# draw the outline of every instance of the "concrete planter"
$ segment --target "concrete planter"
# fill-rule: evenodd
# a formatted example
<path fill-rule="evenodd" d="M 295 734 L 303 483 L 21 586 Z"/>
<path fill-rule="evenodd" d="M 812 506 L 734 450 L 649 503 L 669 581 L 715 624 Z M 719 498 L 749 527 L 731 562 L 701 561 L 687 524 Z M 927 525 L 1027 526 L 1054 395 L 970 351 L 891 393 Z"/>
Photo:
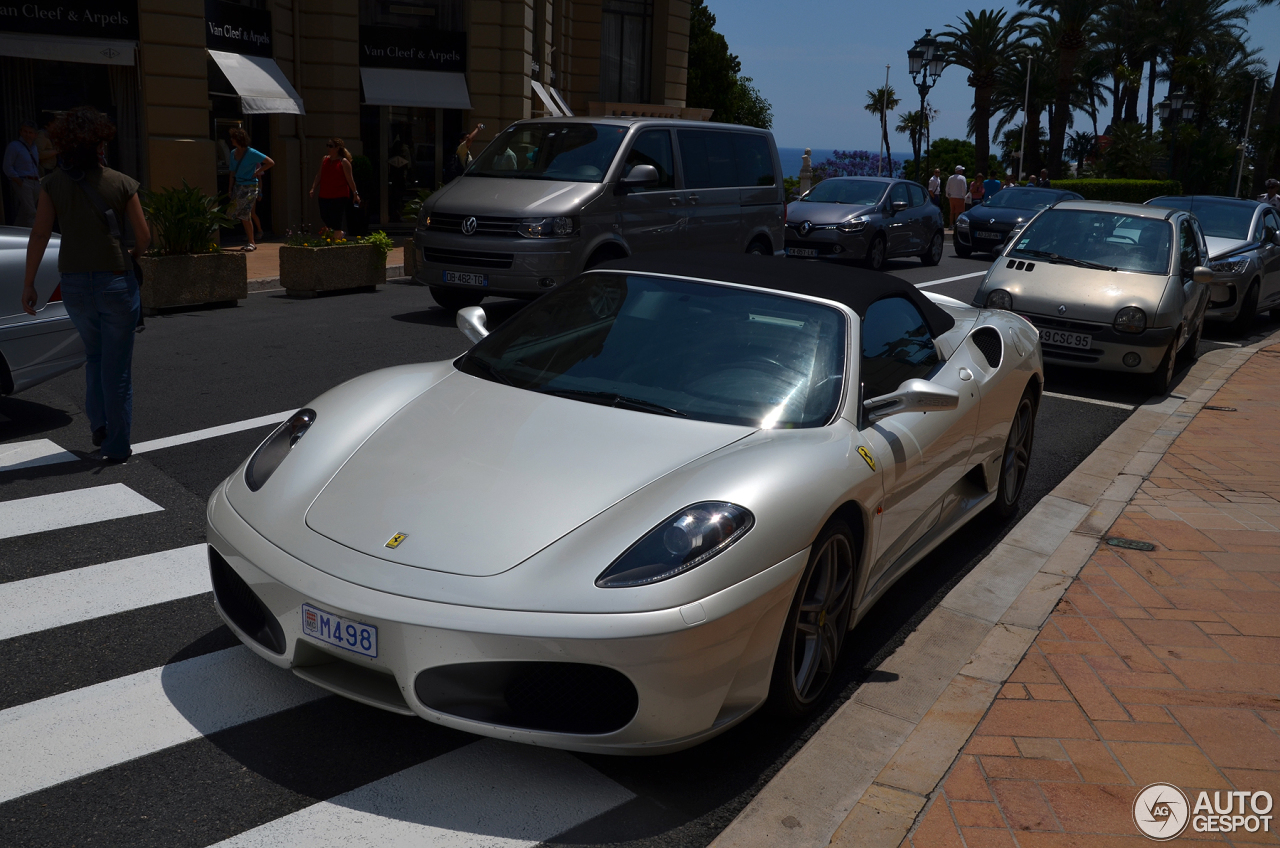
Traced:
<path fill-rule="evenodd" d="M 378 246 L 365 244 L 350 244 L 315 248 L 284 246 L 280 248 L 280 283 L 290 296 L 313 297 L 320 292 L 356 289 L 372 291 L 386 279 L 385 260 Z"/>
<path fill-rule="evenodd" d="M 138 260 L 144 277 L 141 292 L 141 306 L 148 313 L 160 309 L 209 303 L 231 303 L 248 297 L 246 254 L 236 252 L 152 257 L 144 256 Z"/>

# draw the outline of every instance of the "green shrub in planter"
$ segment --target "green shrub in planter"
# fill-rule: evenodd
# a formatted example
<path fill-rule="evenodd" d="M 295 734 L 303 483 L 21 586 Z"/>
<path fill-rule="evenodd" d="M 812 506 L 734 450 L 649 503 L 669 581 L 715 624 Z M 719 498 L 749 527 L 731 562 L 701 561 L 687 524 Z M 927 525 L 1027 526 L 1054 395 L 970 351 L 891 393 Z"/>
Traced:
<path fill-rule="evenodd" d="M 1141 204 L 1155 197 L 1170 195 L 1182 195 L 1181 182 L 1174 180 L 1100 179 L 1061 179 L 1052 181 L 1052 188 L 1076 192 L 1089 200 L 1117 201 Z"/>
<path fill-rule="evenodd" d="M 201 188 L 189 186 L 184 178 L 182 188 L 169 188 L 146 192 L 142 199 L 142 205 L 153 231 L 151 255 L 170 256 L 210 253 L 219 250 L 213 238 L 219 227 L 233 227 L 239 223 L 227 214 L 230 201 L 206 194 Z"/>
<path fill-rule="evenodd" d="M 228 202 L 223 198 L 210 196 L 199 188 L 188 185 L 184 180 L 182 187 L 155 190 L 144 194 L 142 204 L 152 230 L 152 249 L 138 261 L 142 272 L 141 302 L 145 313 L 151 314 L 160 309 L 200 304 L 233 302 L 247 298 L 247 265 L 245 253 L 222 253 L 214 239 L 218 227 L 239 224 L 227 215 Z"/>

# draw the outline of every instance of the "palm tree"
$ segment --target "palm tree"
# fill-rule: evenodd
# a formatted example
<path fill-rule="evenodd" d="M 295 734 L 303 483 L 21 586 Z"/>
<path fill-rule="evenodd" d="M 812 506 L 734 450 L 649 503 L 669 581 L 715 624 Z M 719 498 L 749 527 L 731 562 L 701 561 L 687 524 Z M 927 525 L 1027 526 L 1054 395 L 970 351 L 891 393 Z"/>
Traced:
<path fill-rule="evenodd" d="M 1041 117 L 1046 105 L 1053 97 L 1056 68 L 1052 51 L 1042 49 L 1035 39 L 1048 34 L 1043 32 L 1044 27 L 1042 23 L 1029 31 L 1025 49 L 1014 50 L 999 71 L 992 99 L 993 110 L 1000 116 L 993 131 L 998 135 L 1023 112 L 1029 70 L 1031 78 L 1025 123 L 1027 127 L 1027 148 L 1023 165 L 1024 173 L 1038 172 L 1043 165 L 1041 140 L 1042 134 Z"/>
<path fill-rule="evenodd" d="M 1060 177 L 1067 125 L 1070 117 L 1072 96 L 1078 64 L 1082 53 L 1088 45 L 1095 28 L 1097 15 L 1105 5 L 1106 0 L 1020 0 L 1021 4 L 1033 10 L 1035 18 L 1055 24 L 1057 40 L 1045 44 L 1054 48 L 1058 67 L 1049 132 L 1048 170 L 1052 178 Z"/>
<path fill-rule="evenodd" d="M 881 125 L 883 143 L 890 172 L 889 177 L 893 176 L 893 162 L 890 150 L 888 122 L 888 111 L 895 109 L 901 104 L 892 86 L 882 86 L 880 89 L 866 91 L 867 101 L 864 108 L 867 112 L 877 116 Z"/>
<path fill-rule="evenodd" d="M 1066 148 L 1068 153 L 1076 162 L 1076 172 L 1077 178 L 1083 174 L 1083 163 L 1085 158 L 1093 154 L 1097 145 L 1097 135 L 1086 131 L 1076 131 L 1068 137 Z"/>
<path fill-rule="evenodd" d="M 975 143 L 976 161 L 984 170 L 990 154 L 990 127 L 992 98 L 998 79 L 998 74 L 1013 44 L 1021 35 L 1024 13 L 1017 13 L 1008 18 L 1006 10 L 982 10 L 976 16 L 971 10 L 959 19 L 960 26 L 949 25 L 939 38 L 940 44 L 948 63 L 963 67 L 969 71 L 967 82 L 974 90 L 972 121 Z"/>
<path fill-rule="evenodd" d="M 928 122 L 937 117 L 937 110 L 926 104 L 928 120 L 922 118 L 920 110 L 910 111 L 899 115 L 895 128 L 895 132 L 907 135 L 910 141 L 914 158 L 918 162 L 922 152 Z M 914 178 L 919 180 L 921 175 L 915 173 Z"/>

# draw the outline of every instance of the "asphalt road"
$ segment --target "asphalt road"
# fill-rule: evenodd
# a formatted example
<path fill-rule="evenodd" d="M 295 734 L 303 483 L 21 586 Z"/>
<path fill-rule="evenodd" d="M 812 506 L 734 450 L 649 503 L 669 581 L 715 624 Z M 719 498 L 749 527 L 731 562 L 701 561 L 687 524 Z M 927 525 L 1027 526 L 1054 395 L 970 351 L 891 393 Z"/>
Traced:
<path fill-rule="evenodd" d="M 821 716 L 800 723 L 761 713 L 706 745 L 671 756 L 637 759 L 569 755 L 479 742 L 467 735 L 358 705 L 288 680 L 277 690 L 242 689 L 241 676 L 201 677 L 190 670 L 237 661 L 237 641 L 215 616 L 208 592 L 185 593 L 154 603 L 123 602 L 117 612 L 22 628 L 0 619 L 0 845 L 204 846 L 251 830 L 258 844 L 277 844 L 268 828 L 316 829 L 318 802 L 338 798 L 333 808 L 362 809 L 369 784 L 384 788 L 409 773 L 450 797 L 448 810 L 423 801 L 411 815 L 441 827 L 439 844 L 471 844 L 464 824 L 469 804 L 506 811 L 484 834 L 495 845 L 535 842 L 581 845 L 705 846 L 825 720 L 1014 523 L 979 517 L 901 580 L 853 632 L 839 678 Z M 468 344 L 424 289 L 400 281 L 373 292 L 292 301 L 278 292 L 255 293 L 237 309 L 195 309 L 148 319 L 134 359 L 135 444 L 296 409 L 331 386 L 379 367 L 458 356 Z M 0 610 L 20 580 L 80 574 L 75 569 L 183 550 L 204 541 L 204 504 L 211 492 L 271 429 L 266 425 L 140 453 L 122 467 L 77 460 L 0 473 Z M 1146 398 L 1136 380 L 1050 370 L 1022 507 L 1024 512 L 1058 483 Z M 0 403 L 0 443 L 46 439 L 71 452 L 92 450 L 80 405 L 84 378 L 75 372 Z M 74 526 L 32 531 L 5 537 L 6 505 L 62 503 L 26 499 L 73 496 L 119 483 L 152 505 Z M 953 257 L 949 247 L 942 265 L 925 269 L 915 260 L 890 263 L 889 272 L 967 303 L 988 262 Z M 519 310 L 518 302 L 493 300 L 484 304 L 492 327 Z M 509 774 L 529 775 L 532 797 L 521 786 L 493 795 Z M 1241 343 L 1210 332 L 1201 349 Z M 119 594 L 154 591 L 149 581 L 119 586 Z M 373 803 L 387 827 L 397 818 Z M 1256 337 L 1276 328 L 1259 318 Z M 141 698 L 151 685 L 164 697 Z M 376 844 L 377 826 L 361 841 Z"/>

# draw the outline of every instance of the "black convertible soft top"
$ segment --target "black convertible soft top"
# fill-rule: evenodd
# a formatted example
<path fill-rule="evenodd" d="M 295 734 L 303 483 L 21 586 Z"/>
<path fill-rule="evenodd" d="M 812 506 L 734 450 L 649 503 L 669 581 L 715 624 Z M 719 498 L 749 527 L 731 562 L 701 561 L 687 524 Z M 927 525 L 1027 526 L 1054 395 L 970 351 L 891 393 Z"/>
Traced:
<path fill-rule="evenodd" d="M 916 287 L 891 275 L 866 269 L 770 256 L 683 251 L 659 251 L 606 262 L 591 270 L 626 272 L 689 277 L 726 282 L 821 298 L 844 304 L 864 318 L 870 304 L 886 297 L 906 297 L 918 307 L 935 339 L 955 326 L 952 316 L 930 300 Z"/>

